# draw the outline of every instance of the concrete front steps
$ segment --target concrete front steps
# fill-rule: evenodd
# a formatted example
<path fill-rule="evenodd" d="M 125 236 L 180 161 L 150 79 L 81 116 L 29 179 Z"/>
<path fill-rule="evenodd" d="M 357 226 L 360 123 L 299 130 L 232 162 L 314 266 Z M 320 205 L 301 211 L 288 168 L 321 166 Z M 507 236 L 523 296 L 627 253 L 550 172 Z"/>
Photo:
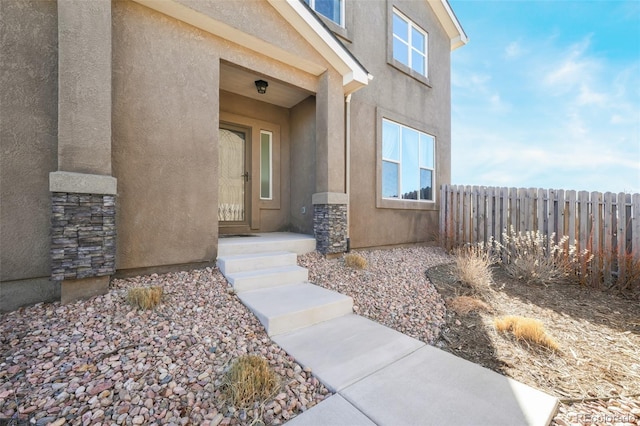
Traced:
<path fill-rule="evenodd" d="M 304 242 L 300 245 L 300 236 L 285 234 L 284 239 L 295 245 L 291 248 L 271 234 L 271 244 L 256 244 L 257 237 L 241 237 L 220 240 L 218 265 L 238 293 L 238 297 L 259 319 L 275 342 L 304 367 L 310 367 L 315 375 L 334 395 L 288 422 L 291 426 L 332 425 L 503 425 L 544 426 L 549 424 L 557 408 L 558 400 L 540 391 L 443 351 L 365 318 L 352 313 L 352 298 L 308 283 L 308 273 L 299 271 L 294 253 L 302 254 L 313 249 L 308 241 L 311 237 L 301 236 Z"/>
<path fill-rule="evenodd" d="M 315 238 L 304 235 L 281 233 L 225 238 L 219 240 L 219 256 L 217 264 L 242 301 L 256 316 L 264 326 L 269 337 L 297 330 L 352 313 L 353 302 L 351 298 L 312 284 L 308 282 L 308 270 L 297 265 L 297 254 L 303 254 L 315 250 Z"/>

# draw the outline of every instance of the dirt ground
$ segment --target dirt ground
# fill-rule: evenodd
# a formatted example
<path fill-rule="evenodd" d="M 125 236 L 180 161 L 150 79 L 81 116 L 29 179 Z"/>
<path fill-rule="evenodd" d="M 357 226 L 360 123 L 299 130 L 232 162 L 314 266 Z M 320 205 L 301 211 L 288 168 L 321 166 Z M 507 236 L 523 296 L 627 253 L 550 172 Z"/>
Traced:
<path fill-rule="evenodd" d="M 558 397 L 561 401 L 560 411 L 554 420 L 556 424 L 625 424 L 640 425 L 640 305 L 638 301 L 627 300 L 617 296 L 573 285 L 553 285 L 549 286 L 526 284 L 510 277 L 498 266 L 492 270 L 494 282 L 492 288 L 480 294 L 458 282 L 453 274 L 454 266 L 450 264 L 437 266 L 426 271 L 428 276 L 447 304 L 446 324 L 435 346 Z M 493 324 L 494 319 L 504 315 L 517 315 L 541 320 L 550 336 L 558 342 L 560 348 L 555 351 L 517 340 L 510 335 L 497 332 Z M 486 303 L 485 307 L 465 314 L 454 301 L 457 296 L 468 296 Z"/>

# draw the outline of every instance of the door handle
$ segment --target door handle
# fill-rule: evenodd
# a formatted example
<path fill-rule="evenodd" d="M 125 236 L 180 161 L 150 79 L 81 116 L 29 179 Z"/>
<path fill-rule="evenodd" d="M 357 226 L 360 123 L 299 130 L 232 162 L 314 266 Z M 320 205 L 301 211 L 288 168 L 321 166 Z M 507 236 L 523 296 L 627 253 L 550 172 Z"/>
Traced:
<path fill-rule="evenodd" d="M 247 182 L 249 181 L 249 172 L 246 172 L 240 176 L 243 177 L 246 183 Z"/>

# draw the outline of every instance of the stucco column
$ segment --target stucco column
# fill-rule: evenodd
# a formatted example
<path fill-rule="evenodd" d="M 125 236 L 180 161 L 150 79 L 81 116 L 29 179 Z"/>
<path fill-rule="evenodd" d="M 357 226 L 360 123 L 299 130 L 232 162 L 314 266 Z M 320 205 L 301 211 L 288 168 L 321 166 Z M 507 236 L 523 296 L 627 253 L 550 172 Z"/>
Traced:
<path fill-rule="evenodd" d="M 342 84 L 342 77 L 337 73 L 330 70 L 319 77 L 319 83 L 316 98 L 316 193 L 332 192 L 337 193 L 345 193 L 345 144 L 344 121 L 344 94 Z"/>
<path fill-rule="evenodd" d="M 316 191 L 311 199 L 314 206 L 314 232 L 317 243 L 317 249 L 324 254 L 344 252 L 347 248 L 347 222 L 348 198 L 345 192 L 345 177 L 346 173 L 345 152 L 344 93 L 342 83 L 342 77 L 337 73 L 329 70 L 320 77 L 316 97 Z"/>
<path fill-rule="evenodd" d="M 61 297 L 63 302 L 104 292 L 108 289 L 109 275 L 115 271 L 115 208 L 116 180 L 111 175 L 111 54 L 111 0 L 58 0 L 58 171 L 50 174 L 50 190 L 52 194 L 52 237 L 51 260 L 52 280 L 61 281 Z"/>

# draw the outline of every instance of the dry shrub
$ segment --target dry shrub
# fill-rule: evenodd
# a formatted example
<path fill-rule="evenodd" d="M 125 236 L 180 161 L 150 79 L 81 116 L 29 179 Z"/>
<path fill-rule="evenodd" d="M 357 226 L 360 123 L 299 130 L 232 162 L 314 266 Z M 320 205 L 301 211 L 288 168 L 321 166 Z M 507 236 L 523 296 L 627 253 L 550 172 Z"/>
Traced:
<path fill-rule="evenodd" d="M 626 253 L 618 262 L 618 273 L 615 280 L 614 288 L 620 293 L 635 299 L 640 299 L 640 255 L 632 253 Z"/>
<path fill-rule="evenodd" d="M 490 306 L 486 303 L 479 299 L 468 296 L 458 296 L 448 301 L 449 307 L 457 314 L 461 316 L 465 316 L 472 312 L 484 311 L 486 312 L 491 310 Z"/>
<path fill-rule="evenodd" d="M 349 253 L 344 256 L 344 261 L 346 266 L 357 269 L 365 269 L 368 265 L 367 260 L 362 256 L 356 253 Z"/>
<path fill-rule="evenodd" d="M 628 298 L 640 300 L 640 253 L 626 253 L 622 256 L 618 256 L 617 248 L 607 252 L 600 250 L 596 253 L 593 262 L 590 266 L 590 278 L 589 283 L 592 287 L 614 292 Z M 605 268 L 609 268 L 609 273 L 605 273 Z"/>
<path fill-rule="evenodd" d="M 136 287 L 128 289 L 127 297 L 127 301 L 132 305 L 145 310 L 155 308 L 161 301 L 163 294 L 163 289 L 158 286 L 154 286 L 150 287 Z"/>
<path fill-rule="evenodd" d="M 454 249 L 455 261 L 455 270 L 456 277 L 459 281 L 475 290 L 477 292 L 482 292 L 488 289 L 493 280 L 490 267 L 494 260 L 488 250 L 485 250 L 484 246 L 481 244 Z"/>
<path fill-rule="evenodd" d="M 546 347 L 553 350 L 557 350 L 559 346 L 556 341 L 547 334 L 541 321 L 535 319 L 518 316 L 506 316 L 494 319 L 494 324 L 497 330 L 501 332 L 506 332 L 510 331 L 516 339 L 525 341 Z"/>
<path fill-rule="evenodd" d="M 257 401 L 263 402 L 272 396 L 276 394 L 279 388 L 279 382 L 277 377 L 264 358 L 253 355 L 246 355 L 236 359 L 226 374 L 223 382 L 222 389 L 226 397 L 235 406 L 241 408 L 252 406 Z"/>
<path fill-rule="evenodd" d="M 562 237 L 556 244 L 554 241 L 555 233 L 549 238 L 538 231 L 531 231 L 516 233 L 511 228 L 510 232 L 503 233 L 503 244 L 498 246 L 502 254 L 503 266 L 508 274 L 527 283 L 554 284 L 569 282 L 583 283 L 586 277 L 580 276 L 581 271 L 585 271 L 584 265 L 588 264 L 593 257 L 587 249 L 581 252 L 577 251 L 575 246 L 569 245 L 568 250 L 564 249 L 569 237 Z"/>

